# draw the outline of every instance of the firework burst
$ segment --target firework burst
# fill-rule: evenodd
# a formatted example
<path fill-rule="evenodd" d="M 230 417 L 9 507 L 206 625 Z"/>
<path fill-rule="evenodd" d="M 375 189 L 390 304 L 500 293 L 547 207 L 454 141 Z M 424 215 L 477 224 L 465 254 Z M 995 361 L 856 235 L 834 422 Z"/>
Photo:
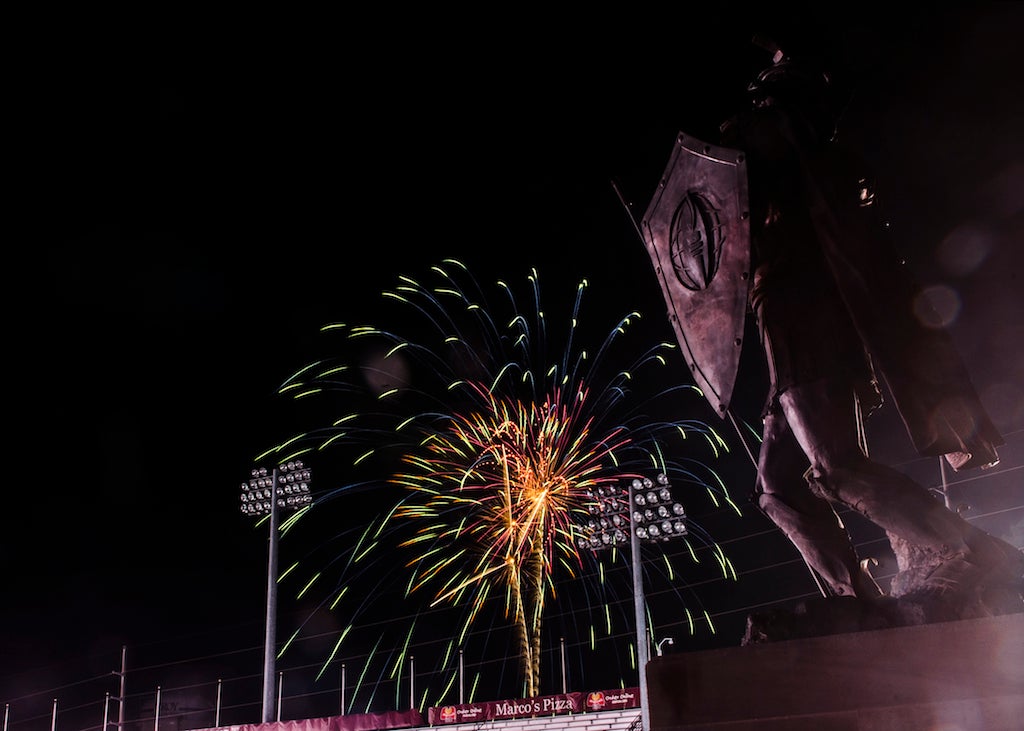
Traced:
<path fill-rule="evenodd" d="M 663 342 L 634 352 L 626 368 L 617 357 L 640 314 L 633 312 L 617 321 L 592 352 L 581 346 L 580 315 L 588 283 L 581 282 L 561 331 L 554 336 L 541 302 L 537 272 L 529 274 L 530 308 L 521 309 L 511 286 L 497 282 L 498 306 L 493 308 L 466 267 L 450 259 L 430 270 L 430 285 L 404 276 L 384 297 L 399 308 L 406 335 L 376 327 L 332 325 L 323 330 L 343 334 L 347 360 L 318 360 L 285 382 L 280 392 L 323 409 L 343 409 L 326 427 L 299 434 L 260 457 L 343 463 L 339 484 L 319 493 L 315 503 L 282 524 L 287 534 L 337 504 L 347 513 L 330 513 L 344 528 L 329 543 L 328 572 L 310 556 L 285 572 L 301 577 L 300 597 L 321 591 L 319 604 L 353 621 L 374 606 L 371 597 L 396 596 L 381 589 L 355 590 L 357 579 L 376 573 L 391 578 L 403 566 L 401 601 L 409 607 L 409 627 L 389 658 L 392 677 L 398 673 L 415 639 L 415 617 L 444 607 L 455 611 L 459 620 L 448 628 L 440 690 L 423 692 L 423 702 L 440 703 L 453 684 L 452 660 L 484 616 L 494 625 L 495 608 L 514 631 L 519 664 L 518 690 L 530 698 L 541 690 L 541 632 L 547 600 L 580 578 L 598 579 L 585 594 L 591 647 L 601 630 L 594 628 L 595 605 L 603 606 L 604 633 L 613 633 L 605 578 L 620 555 L 580 551 L 576 539 L 591 510 L 597 489 L 657 470 L 705 493 L 716 504 L 732 504 L 716 473 L 691 455 L 699 450 L 685 440 L 697 434 L 707 456 L 725 449 L 725 442 L 703 421 L 651 417 L 674 394 L 702 398 L 690 384 L 643 392 L 637 376 L 666 363 L 675 346 Z M 710 549 L 724 576 L 733 574 L 726 556 L 699 527 L 693 524 L 687 540 L 688 557 L 698 561 L 698 549 Z M 344 497 L 370 496 L 381 512 L 356 521 Z M 337 658 L 354 624 L 339 632 L 321 671 Z"/>

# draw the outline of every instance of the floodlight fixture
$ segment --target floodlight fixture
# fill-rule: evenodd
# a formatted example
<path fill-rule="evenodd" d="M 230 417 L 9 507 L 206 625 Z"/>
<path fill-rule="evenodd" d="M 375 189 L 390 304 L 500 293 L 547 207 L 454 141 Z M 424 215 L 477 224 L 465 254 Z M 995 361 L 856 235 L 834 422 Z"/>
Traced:
<path fill-rule="evenodd" d="M 269 535 L 263 689 L 262 722 L 266 723 L 273 722 L 276 637 L 278 528 L 280 513 L 293 513 L 312 504 L 313 500 L 310 487 L 311 471 L 301 460 L 288 460 L 269 470 L 265 467 L 254 468 L 251 473 L 251 479 L 241 484 L 240 507 L 242 514 L 248 517 L 269 518 Z"/>

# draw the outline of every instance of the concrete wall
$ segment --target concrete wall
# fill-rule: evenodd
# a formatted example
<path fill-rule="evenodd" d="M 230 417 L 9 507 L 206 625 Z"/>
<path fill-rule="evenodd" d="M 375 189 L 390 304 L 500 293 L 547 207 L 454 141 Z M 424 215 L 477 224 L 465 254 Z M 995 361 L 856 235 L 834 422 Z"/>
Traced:
<path fill-rule="evenodd" d="M 652 731 L 753 731 L 933 731 L 950 728 L 959 731 L 1019 731 L 1024 728 L 1024 613 L 995 617 L 785 641 L 693 653 L 679 653 L 655 658 L 647 665 Z"/>

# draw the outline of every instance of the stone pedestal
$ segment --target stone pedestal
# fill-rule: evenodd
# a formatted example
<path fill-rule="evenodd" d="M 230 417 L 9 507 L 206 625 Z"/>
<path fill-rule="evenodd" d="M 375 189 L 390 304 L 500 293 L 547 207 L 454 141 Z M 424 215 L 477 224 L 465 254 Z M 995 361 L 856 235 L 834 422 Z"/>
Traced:
<path fill-rule="evenodd" d="M 1017 731 L 1024 728 L 1024 612 L 1008 615 L 789 640 L 692 653 L 678 653 L 654 658 L 647 667 L 652 731 L 946 731 Z"/>

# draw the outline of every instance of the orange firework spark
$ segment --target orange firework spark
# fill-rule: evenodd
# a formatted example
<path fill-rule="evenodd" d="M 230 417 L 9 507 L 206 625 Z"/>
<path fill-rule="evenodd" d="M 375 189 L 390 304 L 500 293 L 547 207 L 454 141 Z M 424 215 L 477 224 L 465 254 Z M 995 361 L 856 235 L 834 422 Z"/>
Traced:
<path fill-rule="evenodd" d="M 572 528 L 585 513 L 588 491 L 619 478 L 608 474 L 606 466 L 617 449 L 628 446 L 630 439 L 625 429 L 615 429 L 600 439 L 591 439 L 592 417 L 586 415 L 587 388 L 580 383 L 566 403 L 562 389 L 556 388 L 542 404 L 504 401 L 478 384 L 471 384 L 487 411 L 454 415 L 446 433 L 436 435 L 424 445 L 426 456 L 406 457 L 411 470 L 394 478 L 412 491 L 394 514 L 394 520 L 417 522 L 417 534 L 400 544 L 404 547 L 422 547 L 422 551 L 408 563 L 415 568 L 414 590 L 428 584 L 437 586 L 433 603 L 444 601 L 469 606 L 466 622 L 470 624 L 485 605 L 493 585 L 504 587 L 506 616 L 511 615 L 518 631 L 527 696 L 539 694 L 540 625 L 544 607 L 545 587 L 550 580 L 556 552 L 578 559 Z"/>

